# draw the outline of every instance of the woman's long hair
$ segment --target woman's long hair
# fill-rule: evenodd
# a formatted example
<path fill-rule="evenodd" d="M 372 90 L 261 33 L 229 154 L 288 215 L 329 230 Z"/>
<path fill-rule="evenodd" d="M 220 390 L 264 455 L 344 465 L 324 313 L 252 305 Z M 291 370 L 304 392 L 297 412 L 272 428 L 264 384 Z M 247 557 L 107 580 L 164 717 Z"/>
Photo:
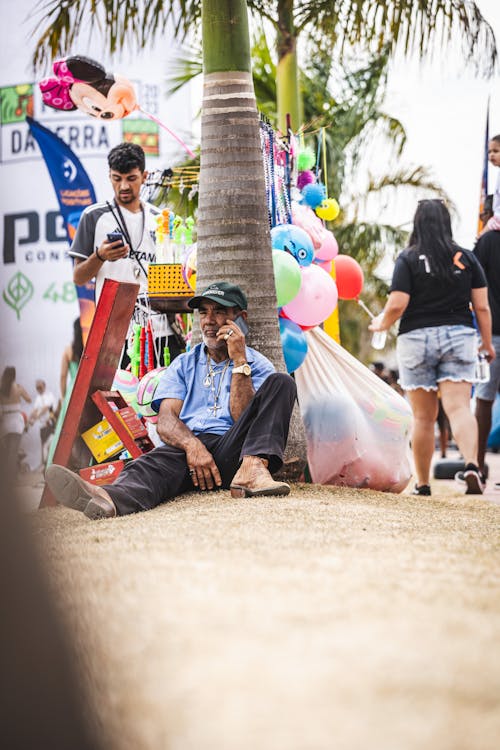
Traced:
<path fill-rule="evenodd" d="M 422 200 L 418 204 L 414 219 L 413 229 L 409 242 L 410 250 L 418 254 L 422 254 L 426 256 L 432 274 L 436 277 L 449 280 L 454 279 L 453 268 L 453 256 L 456 250 L 456 246 L 453 240 L 450 214 L 442 200 Z"/>
<path fill-rule="evenodd" d="M 0 385 L 0 396 L 7 398 L 10 394 L 12 386 L 15 381 L 16 376 L 16 372 L 15 367 L 11 366 L 6 366 L 2 374 Z"/>
<path fill-rule="evenodd" d="M 81 324 L 79 318 L 74 320 L 73 329 L 72 354 L 72 361 L 79 362 L 81 358 L 83 351 L 83 344 Z"/>

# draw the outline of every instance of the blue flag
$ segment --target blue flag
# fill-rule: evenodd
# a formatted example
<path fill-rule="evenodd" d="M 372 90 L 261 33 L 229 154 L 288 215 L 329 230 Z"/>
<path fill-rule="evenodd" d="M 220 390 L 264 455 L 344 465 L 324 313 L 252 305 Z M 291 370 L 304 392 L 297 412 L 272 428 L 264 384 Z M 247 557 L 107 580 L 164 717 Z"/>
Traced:
<path fill-rule="evenodd" d="M 80 161 L 66 143 L 53 132 L 30 117 L 25 117 L 31 132 L 37 142 L 46 163 L 57 197 L 61 214 L 63 218 L 70 244 L 74 237 L 80 216 L 84 208 L 96 202 L 96 195 L 91 181 Z"/>
<path fill-rule="evenodd" d="M 48 169 L 56 194 L 70 245 L 75 235 L 81 214 L 86 207 L 96 202 L 96 197 L 93 185 L 86 171 L 78 158 L 64 141 L 50 130 L 27 115 L 26 120 L 33 136 L 37 142 Z M 80 316 L 83 340 L 85 344 L 93 316 L 95 311 L 94 292 L 95 285 L 93 281 L 81 286 L 76 285 L 80 311 Z"/>

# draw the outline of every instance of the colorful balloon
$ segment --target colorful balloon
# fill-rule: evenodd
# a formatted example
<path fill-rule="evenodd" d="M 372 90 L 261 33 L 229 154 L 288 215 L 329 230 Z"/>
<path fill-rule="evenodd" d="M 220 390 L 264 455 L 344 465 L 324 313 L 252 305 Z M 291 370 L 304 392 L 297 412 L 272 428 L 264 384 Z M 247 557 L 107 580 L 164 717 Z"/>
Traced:
<path fill-rule="evenodd" d="M 292 218 L 293 224 L 305 230 L 310 237 L 316 250 L 320 247 L 326 235 L 327 231 L 322 222 L 313 210 L 307 205 L 301 204 L 296 201 L 292 201 L 291 210 L 292 208 Z"/>
<path fill-rule="evenodd" d="M 146 417 L 150 417 L 155 416 L 157 412 L 152 408 L 151 404 L 155 397 L 155 393 L 162 375 L 166 368 L 163 367 L 159 368 L 155 368 L 142 377 L 137 387 L 137 401 L 141 414 Z"/>
<path fill-rule="evenodd" d="M 289 253 L 282 250 L 273 249 L 272 253 L 277 300 L 278 307 L 281 307 L 289 302 L 296 296 L 299 291 L 301 283 L 301 278 L 300 267 L 297 261 Z"/>
<path fill-rule="evenodd" d="M 314 250 L 312 242 L 307 232 L 293 224 L 278 225 L 271 229 L 271 237 L 273 249 L 284 250 L 290 253 L 301 266 L 307 266 L 311 264 L 314 256 Z"/>
<path fill-rule="evenodd" d="M 125 396 L 125 394 L 134 394 L 136 393 L 139 380 L 133 373 L 127 370 L 118 369 L 115 374 L 111 388 L 111 390 L 117 390 Z"/>
<path fill-rule="evenodd" d="M 106 121 L 120 119 L 137 110 L 155 122 L 165 130 L 184 148 L 192 159 L 196 156 L 183 141 L 161 121 L 152 114 L 144 110 L 137 102 L 135 91 L 131 82 L 122 76 L 108 73 L 100 63 L 84 56 L 78 55 L 56 60 L 53 64 L 53 76 L 43 79 L 39 84 L 43 102 L 52 108 L 68 111 L 78 109 L 89 115 Z"/>
<path fill-rule="evenodd" d="M 356 298 L 361 293 L 364 282 L 364 277 L 362 269 L 356 260 L 350 256 L 340 254 L 334 259 L 335 269 L 335 275 L 339 298 L 344 300 Z"/>
<path fill-rule="evenodd" d="M 340 209 L 338 202 L 334 199 L 330 198 L 322 201 L 315 209 L 317 215 L 322 219 L 326 221 L 333 221 L 339 215 Z"/>
<path fill-rule="evenodd" d="M 337 287 L 332 277 L 316 264 L 301 269 L 302 281 L 300 291 L 292 301 L 283 307 L 283 311 L 289 319 L 301 326 L 314 326 L 319 324 L 329 317 L 336 307 L 338 299 Z"/>
<path fill-rule="evenodd" d="M 91 116 L 105 120 L 120 119 L 128 115 L 138 107 L 133 85 L 124 77 L 107 73 L 104 67 L 99 63 L 83 56 L 71 56 L 64 59 L 56 60 L 53 65 L 54 76 L 42 80 L 39 85 L 44 103 L 55 109 L 70 110 L 78 109 Z"/>
<path fill-rule="evenodd" d="M 279 320 L 280 331 L 284 358 L 288 373 L 294 372 L 303 362 L 307 354 L 308 347 L 306 338 L 304 333 L 297 324 L 285 318 L 281 317 Z"/>
<path fill-rule="evenodd" d="M 330 261 L 338 255 L 338 244 L 332 232 L 327 230 L 326 231 L 323 240 L 319 248 L 316 249 L 315 254 L 315 261 Z"/>

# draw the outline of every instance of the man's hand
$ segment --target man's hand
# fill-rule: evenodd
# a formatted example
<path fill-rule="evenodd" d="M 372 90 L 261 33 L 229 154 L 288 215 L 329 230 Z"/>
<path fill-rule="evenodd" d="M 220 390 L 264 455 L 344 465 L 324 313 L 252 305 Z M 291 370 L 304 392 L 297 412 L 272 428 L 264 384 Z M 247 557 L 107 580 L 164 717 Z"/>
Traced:
<path fill-rule="evenodd" d="M 115 261 L 121 258 L 126 258 L 129 252 L 129 247 L 127 244 L 123 244 L 123 240 L 120 239 L 110 243 L 108 240 L 104 240 L 99 247 L 97 251 L 98 258 L 103 261 Z"/>
<path fill-rule="evenodd" d="M 237 324 L 232 319 L 227 319 L 225 324 L 221 326 L 217 333 L 217 339 L 219 340 L 223 339 L 226 343 L 229 357 L 237 365 L 246 362 L 246 351 L 245 336 Z"/>
<path fill-rule="evenodd" d="M 186 448 L 186 459 L 194 486 L 202 490 L 212 490 L 215 486 L 220 487 L 222 483 L 221 477 L 217 466 L 211 454 L 201 441 L 195 438 Z"/>

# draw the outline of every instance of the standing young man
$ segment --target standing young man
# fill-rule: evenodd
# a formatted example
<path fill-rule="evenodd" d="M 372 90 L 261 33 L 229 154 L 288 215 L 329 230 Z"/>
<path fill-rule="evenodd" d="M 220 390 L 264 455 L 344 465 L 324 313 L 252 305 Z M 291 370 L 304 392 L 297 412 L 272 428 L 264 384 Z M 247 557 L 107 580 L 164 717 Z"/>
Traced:
<path fill-rule="evenodd" d="M 139 295 L 147 293 L 147 266 L 156 259 L 155 240 L 156 219 L 160 212 L 156 207 L 141 200 L 140 192 L 148 174 L 145 168 L 145 154 L 140 146 L 130 143 L 121 143 L 108 153 L 109 176 L 114 195 L 114 200 L 95 204 L 86 208 L 82 214 L 69 254 L 75 261 L 73 279 L 75 284 L 82 285 L 95 277 L 96 283 L 96 304 L 99 299 L 105 279 L 140 284 Z M 162 329 L 154 325 L 156 336 L 169 336 L 169 347 L 174 347 L 174 357 L 179 351 L 167 322 Z M 114 234 L 121 235 L 115 239 L 109 238 Z"/>

